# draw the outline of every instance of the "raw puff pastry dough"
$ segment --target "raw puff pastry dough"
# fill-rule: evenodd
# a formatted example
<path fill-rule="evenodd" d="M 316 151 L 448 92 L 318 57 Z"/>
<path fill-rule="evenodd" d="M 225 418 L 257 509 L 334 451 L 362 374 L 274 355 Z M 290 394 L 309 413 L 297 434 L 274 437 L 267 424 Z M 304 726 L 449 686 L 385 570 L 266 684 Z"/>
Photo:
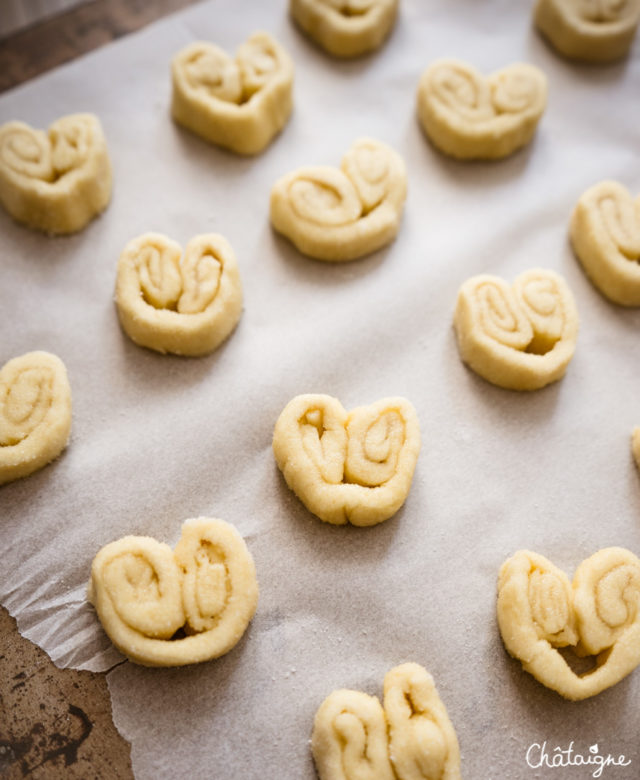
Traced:
<path fill-rule="evenodd" d="M 514 64 L 485 77 L 469 64 L 455 59 L 440 59 L 429 66 L 420 79 L 417 96 L 418 116 L 424 131 L 435 146 L 448 155 L 462 159 L 495 159 L 505 157 L 530 142 L 546 106 L 547 82 L 545 75 L 537 67 L 526 64 Z"/>
<path fill-rule="evenodd" d="M 111 197 L 112 173 L 105 139 L 98 118 L 90 114 L 77 114 L 63 117 L 54 122 L 46 132 L 32 129 L 29 125 L 14 120 L 0 127 L 0 202 L 14 219 L 30 227 L 52 234 L 65 234 L 79 231 L 95 216 L 105 209 Z"/>
<path fill-rule="evenodd" d="M 58 456 L 66 446 L 71 428 L 71 392 L 64 364 L 58 357 L 47 352 L 37 351 L 24 354 L 7 362 L 0 372 L 0 484 L 24 477 L 43 467 Z"/>
<path fill-rule="evenodd" d="M 314 760 L 321 780 L 460 780 L 460 753 L 456 734 L 430 674 L 417 663 L 406 663 L 389 670 L 384 681 L 384 710 L 377 698 L 358 691 L 343 689 L 332 692 L 316 712 L 311 742 Z"/>
<path fill-rule="evenodd" d="M 420 447 L 419 423 L 414 407 L 404 398 L 386 398 L 367 406 L 359 407 L 347 413 L 339 401 L 330 395 L 299 395 L 287 404 L 276 424 L 273 437 L 273 449 L 276 461 L 288 485 L 310 511 L 324 521 L 334 524 L 350 523 L 360 526 L 370 526 L 386 520 L 398 511 L 408 496 Z"/>
<path fill-rule="evenodd" d="M 285 125 L 292 111 L 293 63 L 282 47 L 266 32 L 256 32 L 239 48 L 234 61 L 220 47 L 204 42 L 193 43 L 182 50 L 173 58 L 171 67 L 173 88 L 171 111 L 175 121 L 210 142 L 222 146 L 240 154 L 252 155 L 261 152 Z"/>
<path fill-rule="evenodd" d="M 511 655 L 521 661 L 523 668 L 545 686 L 572 700 L 580 700 L 595 695 L 620 681 L 640 664 L 640 560 L 627 549 L 614 547 L 601 550 L 582 562 L 576 571 L 572 585 L 564 573 L 542 556 L 525 550 L 518 552 L 504 563 L 499 573 L 497 611 L 499 627 L 506 648 Z M 597 668 L 580 676 L 572 670 L 556 648 L 573 647 L 578 656 L 597 655 Z"/>
<path fill-rule="evenodd" d="M 534 20 L 538 28 L 559 52 L 569 58 L 594 62 L 607 62 L 618 59 L 626 55 L 633 41 L 640 18 L 640 0 L 538 0 L 534 13 Z"/>
<path fill-rule="evenodd" d="M 461 358 L 476 372 L 493 384 L 512 390 L 536 390 L 563 377 L 574 352 L 578 330 L 578 315 L 573 296 L 562 277 L 552 271 L 541 269 L 531 269 L 518 277 L 511 286 L 498 276 L 478 275 L 466 281 L 459 290 L 454 317 L 454 322 Z"/>
<path fill-rule="evenodd" d="M 132 661 L 149 666 L 177 666 L 209 660 L 225 654 L 237 644 L 255 613 L 258 597 L 258 587 L 253 560 L 242 538 L 233 526 L 221 520 L 200 517 L 184 521 L 180 540 L 174 550 L 150 537 L 127 536 L 102 548 L 92 562 L 88 599 L 93 603 L 105 631 L 116 647 Z M 171 639 L 182 628 L 186 636 Z"/>
<path fill-rule="evenodd" d="M 570 237 L 575 253 L 595 286 L 610 300 L 623 306 L 640 306 L 640 197 L 633 199 L 625 187 L 614 181 L 604 181 L 595 185 L 582 194 L 573 212 L 570 225 Z"/>
<path fill-rule="evenodd" d="M 640 470 L 640 426 L 636 426 L 632 433 L 632 453 L 637 466 Z"/>
<path fill-rule="evenodd" d="M 334 56 L 344 58 L 355 57 L 377 49 L 388 36 L 395 22 L 398 4 L 398 0 L 290 0 L 290 13 L 301 29 L 328 52 Z"/>
<path fill-rule="evenodd" d="M 183 255 L 180 245 L 161 234 L 147 233 L 129 242 L 124 249 L 118 263 L 115 298 L 120 321 L 124 330 L 135 343 L 158 351 L 190 356 L 198 356 L 211 352 L 228 337 L 238 322 L 242 309 L 242 288 L 235 255 L 229 243 L 219 234 L 206 234 L 194 237 L 187 245 Z"/>
<path fill-rule="evenodd" d="M 355 142 L 343 157 L 340 169 L 327 166 L 312 166 L 300 168 L 280 178 L 271 189 L 270 214 L 273 227 L 289 238 L 300 251 L 309 256 L 326 261 L 343 261 L 355 259 L 372 252 L 391 242 L 397 234 L 407 191 L 406 167 L 401 157 L 393 150 L 384 144 L 369 138 L 361 138 Z"/>

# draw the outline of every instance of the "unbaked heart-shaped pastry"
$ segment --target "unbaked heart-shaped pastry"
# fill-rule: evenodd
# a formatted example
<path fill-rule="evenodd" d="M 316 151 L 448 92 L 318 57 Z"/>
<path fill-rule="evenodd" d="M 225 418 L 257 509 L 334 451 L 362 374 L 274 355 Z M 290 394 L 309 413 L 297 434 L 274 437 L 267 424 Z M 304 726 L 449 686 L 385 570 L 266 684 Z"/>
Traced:
<path fill-rule="evenodd" d="M 190 356 L 200 356 L 213 351 L 230 335 L 239 320 L 242 309 L 242 287 L 235 255 L 229 243 L 220 234 L 203 234 L 190 239 L 183 254 L 179 244 L 161 234 L 147 233 L 132 240 L 125 246 L 118 263 L 115 297 L 118 313 L 123 329 L 135 343 L 158 351 Z"/>
<path fill-rule="evenodd" d="M 309 510 L 325 521 L 334 524 L 374 525 L 388 519 L 402 506 L 409 492 L 420 447 L 419 422 L 414 408 L 405 398 L 385 398 L 370 405 L 356 408 L 348 413 L 336 398 L 320 394 L 299 395 L 288 403 L 276 423 L 273 438 L 273 449 L 276 461 L 287 483 Z"/>
<path fill-rule="evenodd" d="M 343 689 L 332 692 L 319 707 L 315 717 L 311 743 L 314 760 L 321 780 L 460 780 L 460 753 L 456 734 L 430 674 L 417 663 L 406 663 L 389 670 L 384 681 L 384 710 L 377 698 L 358 691 Z"/>
<path fill-rule="evenodd" d="M 128 536 L 106 545 L 97 553 L 92 564 L 88 598 L 93 603 L 105 631 L 116 647 L 132 661 L 146 666 L 177 666 L 209 660 L 227 653 L 240 640 L 255 612 L 258 598 L 258 587 L 253 560 L 241 536 L 233 526 L 221 520 L 200 517 L 183 522 L 181 538 L 173 552 L 169 546 L 149 537 Z"/>
<path fill-rule="evenodd" d="M 418 116 L 424 131 L 433 144 L 444 153 L 460 159 L 495 159 L 505 157 L 530 142 L 546 106 L 547 80 L 541 70 L 529 64 L 513 64 L 485 77 L 469 64 L 456 59 L 441 59 L 430 65 L 422 75 L 418 87 L 417 100 Z"/>
<path fill-rule="evenodd" d="M 640 560 L 628 550 L 616 546 L 598 551 L 579 565 L 571 584 L 565 574 L 542 556 L 526 550 L 519 551 L 501 566 L 498 583 L 497 615 L 500 631 L 506 648 L 511 655 L 521 661 L 523 668 L 545 686 L 572 700 L 584 699 L 597 694 L 620 681 L 640 664 Z M 557 649 L 571 646 L 579 657 L 595 656 L 595 668 L 582 675 L 577 675 Z"/>
<path fill-rule="evenodd" d="M 399 0 L 291 0 L 289 5 L 291 16 L 305 33 L 332 55 L 343 58 L 355 57 L 377 49 L 388 36 L 394 24 Z"/>
<path fill-rule="evenodd" d="M 309 166 L 298 169 L 280 178 L 272 188 L 270 202 L 270 216 L 273 227 L 292 241 L 301 252 L 317 259 L 328 261 L 343 261 L 355 259 L 375 251 L 394 239 L 398 231 L 407 189 L 406 167 L 401 157 L 389 147 L 373 139 L 361 138 L 355 142 L 343 157 L 340 169 L 327 166 Z"/>
<path fill-rule="evenodd" d="M 25 123 L 13 121 L 0 126 L 0 202 L 14 219 L 31 227 L 52 234 L 65 234 L 79 231 L 94 217 L 106 208 L 111 196 L 112 176 L 106 143 L 99 120 L 93 114 L 77 114 L 63 117 L 54 122 L 47 131 L 35 130 Z"/>
<path fill-rule="evenodd" d="M 613 302 L 626 306 L 640 306 L 640 196 L 634 200 L 625 187 L 614 181 L 603 181 L 591 187 L 581 195 L 571 217 L 570 236 L 574 250 L 588 276 L 603 294 Z"/>
<path fill-rule="evenodd" d="M 195 42 L 184 48 L 173 58 L 171 67 L 173 88 L 171 109 L 174 120 L 206 140 L 240 154 L 251 155 L 261 152 L 285 125 L 292 111 L 293 63 L 284 49 L 266 32 L 256 32 L 239 48 L 234 60 L 218 47 L 208 42 Z"/>
<path fill-rule="evenodd" d="M 454 318 L 460 356 L 473 370 L 492 383 L 512 390 L 532 390 L 540 388 L 562 377 L 574 353 L 578 329 L 578 316 L 574 298 L 562 277 L 550 270 L 532 269 L 517 277 L 511 286 L 498 276 L 478 275 L 467 280 L 459 290 Z"/>
<path fill-rule="evenodd" d="M 594 62 L 609 62 L 625 56 L 632 44 L 640 19 L 640 0 L 538 0 L 534 12 L 534 20 L 536 25 L 557 51 L 569 58 Z"/>
<path fill-rule="evenodd" d="M 7 362 L 0 371 L 0 484 L 26 476 L 41 468 L 58 456 L 66 446 L 71 428 L 71 392 L 64 364 L 58 357 L 48 352 L 37 351 L 24 354 Z"/>

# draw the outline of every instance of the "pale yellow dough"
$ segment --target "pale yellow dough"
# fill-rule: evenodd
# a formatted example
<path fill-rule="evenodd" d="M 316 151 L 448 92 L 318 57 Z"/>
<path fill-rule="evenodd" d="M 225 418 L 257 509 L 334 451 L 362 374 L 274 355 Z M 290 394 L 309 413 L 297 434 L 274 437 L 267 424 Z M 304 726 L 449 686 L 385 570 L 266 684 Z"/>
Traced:
<path fill-rule="evenodd" d="M 324 521 L 334 524 L 374 525 L 387 519 L 397 512 L 408 496 L 420 447 L 419 423 L 414 407 L 404 398 L 385 398 L 370 405 L 356 408 L 348 413 L 337 399 L 327 395 L 299 395 L 287 404 L 274 427 L 273 448 L 276 461 L 288 485 L 308 509 Z"/>
<path fill-rule="evenodd" d="M 640 19 L 640 0 L 538 0 L 534 12 L 534 21 L 538 28 L 558 52 L 571 59 L 595 62 L 609 62 L 625 56 L 632 44 Z"/>
<path fill-rule="evenodd" d="M 303 31 L 330 54 L 342 58 L 356 57 L 379 48 L 391 31 L 395 22 L 398 5 L 398 0 L 290 0 L 290 14 Z"/>
<path fill-rule="evenodd" d="M 115 297 L 119 318 L 124 330 L 135 343 L 158 351 L 188 356 L 200 356 L 213 351 L 230 335 L 239 320 L 242 309 L 242 287 L 235 255 L 229 243 L 219 234 L 203 234 L 190 240 L 183 254 L 180 245 L 161 234 L 147 233 L 129 242 L 124 249 L 118 262 Z"/>
<path fill-rule="evenodd" d="M 404 161 L 394 150 L 382 143 L 368 138 L 361 138 L 355 142 L 343 157 L 340 169 L 327 166 L 311 166 L 298 169 L 280 178 L 272 188 L 270 202 L 270 216 L 273 227 L 292 241 L 301 252 L 317 259 L 328 261 L 349 261 L 368 254 L 391 242 L 398 232 L 407 190 L 407 176 Z"/>
<path fill-rule="evenodd" d="M 495 159 L 507 156 L 530 142 L 546 106 L 547 92 L 547 81 L 543 72 L 535 66 L 520 63 L 510 65 L 486 77 L 469 64 L 455 59 L 440 59 L 431 64 L 421 76 L 417 94 L 418 117 L 424 131 L 433 144 L 444 153 L 459 159 Z"/>
<path fill-rule="evenodd" d="M 41 468 L 57 457 L 67 445 L 71 427 L 71 392 L 64 363 L 57 357 L 47 352 L 37 351 L 24 354 L 7 362 L 0 371 L 0 484 L 24 477 Z"/>
<path fill-rule="evenodd" d="M 460 780 L 460 753 L 456 734 L 430 674 L 417 663 L 406 663 L 389 670 L 384 681 L 384 710 L 377 698 L 357 691 L 343 689 L 332 692 L 318 709 L 315 717 L 311 743 L 313 756 L 320 780 Z"/>
<path fill-rule="evenodd" d="M 524 550 L 518 552 L 504 563 L 499 573 L 497 611 L 499 627 L 506 648 L 511 655 L 522 662 L 523 668 L 545 686 L 572 700 L 581 700 L 597 694 L 620 681 L 640 664 L 640 560 L 627 549 L 613 547 L 601 550 L 580 564 L 571 583 L 566 575 L 541 555 Z M 557 650 L 563 647 L 572 647 L 578 656 L 595 656 L 596 668 L 582 675 L 576 674 Z"/>
<path fill-rule="evenodd" d="M 167 545 L 149 537 L 128 536 L 107 545 L 100 550 L 92 563 L 88 597 L 93 604 L 105 631 L 115 646 L 132 661 L 147 666 L 177 666 L 210 660 L 226 653 L 240 640 L 255 612 L 258 598 L 258 587 L 254 563 L 242 537 L 232 525 L 221 520 L 201 517 L 184 521 L 181 538 L 174 551 Z M 172 638 L 179 630 L 184 636 Z"/>
<path fill-rule="evenodd" d="M 110 200 L 112 187 L 112 174 L 106 143 L 99 120 L 93 114 L 77 114 L 63 117 L 54 122 L 46 133 L 21 122 L 13 121 L 0 126 L 0 203 L 15 220 L 33 228 L 52 234 L 67 234 L 81 230 L 90 220 L 106 208 Z"/>
<path fill-rule="evenodd" d="M 496 385 L 513 390 L 535 390 L 559 379 L 563 376 L 575 350 L 578 330 L 578 314 L 573 296 L 562 277 L 550 270 L 532 269 L 518 276 L 511 287 L 500 277 L 488 275 L 475 276 L 466 281 L 459 290 L 454 317 L 454 322 L 460 355 L 463 361 L 482 377 Z"/>
<path fill-rule="evenodd" d="M 625 187 L 614 181 L 604 181 L 593 186 L 582 194 L 572 214 L 570 225 L 570 237 L 575 252 L 587 274 L 597 288 L 611 301 L 624 306 L 640 306 L 640 196 L 634 200 Z"/>
<path fill-rule="evenodd" d="M 634 428 L 632 435 L 632 453 L 637 466 L 640 470 L 640 425 Z"/>
<path fill-rule="evenodd" d="M 384 711 L 377 697 L 353 690 L 341 689 L 332 692 L 320 706 L 315 715 L 311 744 L 314 760 L 320 780 L 395 780 L 388 753 L 387 726 Z"/>
<path fill-rule="evenodd" d="M 206 42 L 195 42 L 180 51 L 172 60 L 171 68 L 173 89 L 171 111 L 175 121 L 210 142 L 244 155 L 253 155 L 262 151 L 285 125 L 292 111 L 293 62 L 283 48 L 267 32 L 256 32 L 238 49 L 235 60 L 218 47 Z"/>

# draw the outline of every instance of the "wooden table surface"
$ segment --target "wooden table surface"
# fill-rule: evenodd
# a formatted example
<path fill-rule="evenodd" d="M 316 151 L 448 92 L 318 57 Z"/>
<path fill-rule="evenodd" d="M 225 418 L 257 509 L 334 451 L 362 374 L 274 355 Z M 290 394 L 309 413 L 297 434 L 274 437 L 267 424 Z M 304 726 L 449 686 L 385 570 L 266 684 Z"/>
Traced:
<path fill-rule="evenodd" d="M 133 777 L 130 761 L 130 746 L 119 734 L 112 722 L 111 703 L 104 675 L 78 671 L 57 669 L 43 650 L 19 635 L 15 622 L 4 608 L 0 608 L 0 778 L 11 780 L 28 777 L 37 780 L 60 778 L 87 780 L 94 778 L 119 780 Z"/>
<path fill-rule="evenodd" d="M 55 67 L 138 29 L 163 16 L 193 4 L 199 0 L 93 0 L 86 4 L 22 30 L 11 36 L 0 41 L 0 92 L 4 91 Z"/>
<path fill-rule="evenodd" d="M 0 777 L 7 780 L 29 777 L 35 780 L 54 780 L 58 778 L 73 780 L 116 780 L 132 778 L 129 744 L 119 734 L 113 724 L 110 698 L 104 675 L 57 668 L 43 651 L 20 635 L 15 622 L 4 608 L 0 607 Z M 0 41 L 0 92 L 5 91 L 78 56 L 138 29 L 158 18 L 192 4 L 198 0 L 94 0 L 86 4 L 18 32 Z"/>

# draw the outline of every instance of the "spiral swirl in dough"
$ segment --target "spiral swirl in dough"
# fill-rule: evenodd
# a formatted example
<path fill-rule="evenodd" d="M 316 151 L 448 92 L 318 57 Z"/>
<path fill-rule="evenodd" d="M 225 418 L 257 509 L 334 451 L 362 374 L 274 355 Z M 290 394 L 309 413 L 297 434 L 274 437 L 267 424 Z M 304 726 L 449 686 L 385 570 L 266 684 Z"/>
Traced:
<path fill-rule="evenodd" d="M 424 131 L 433 144 L 446 154 L 461 159 L 495 159 L 505 157 L 530 142 L 546 106 L 547 86 L 546 76 L 536 67 L 526 64 L 514 64 L 485 77 L 469 64 L 455 59 L 442 59 L 434 62 L 423 73 L 418 86 L 417 101 L 418 116 Z"/>
<path fill-rule="evenodd" d="M 640 306 L 640 196 L 634 200 L 625 187 L 614 181 L 603 181 L 591 187 L 582 194 L 575 207 L 570 221 L 570 236 L 573 248 L 585 271 L 596 287 L 610 300 L 623 306 Z"/>
<path fill-rule="evenodd" d="M 532 269 L 519 276 L 511 287 L 498 276 L 480 275 L 467 280 L 459 290 L 454 317 L 454 323 L 461 357 L 473 370 L 492 383 L 512 390 L 534 390 L 560 379 L 564 374 L 574 352 L 578 329 L 578 314 L 572 294 L 563 279 L 551 270 Z"/>
<path fill-rule="evenodd" d="M 353 690 L 340 689 L 332 692 L 322 703 L 315 716 L 311 743 L 314 760 L 320 780 L 395 780 L 388 753 L 387 728 L 384 711 L 377 697 Z"/>
<path fill-rule="evenodd" d="M 194 42 L 173 57 L 171 68 L 173 88 L 171 109 L 174 120 L 206 140 L 240 154 L 251 155 L 261 152 L 285 125 L 292 111 L 293 64 L 288 54 L 271 36 L 264 32 L 256 32 L 238 49 L 235 60 L 218 47 L 207 42 Z"/>
<path fill-rule="evenodd" d="M 300 251 L 309 256 L 326 261 L 348 261 L 368 254 L 393 241 L 398 231 L 407 189 L 406 169 L 402 158 L 388 146 L 370 138 L 362 138 L 357 140 L 343 157 L 340 169 L 327 166 L 309 166 L 298 169 L 280 178 L 274 185 L 271 192 L 270 207 L 271 221 L 274 228 L 291 240 Z"/>
<path fill-rule="evenodd" d="M 640 560 L 627 549 L 614 547 L 601 550 L 579 564 L 572 585 L 565 574 L 542 556 L 525 550 L 518 552 L 504 563 L 499 574 L 497 612 L 499 626 L 506 649 L 540 682 L 568 699 L 579 700 L 592 696 L 617 683 L 640 664 Z M 596 668 L 582 675 L 576 674 L 556 648 L 572 646 L 577 656 L 595 655 Z"/>
<path fill-rule="evenodd" d="M 460 757 L 457 737 L 445 707 L 438 694 L 432 676 L 421 666 L 415 663 L 406 663 L 389 670 L 384 681 L 384 708 L 388 724 L 390 757 L 398 780 L 460 780 Z"/>
<path fill-rule="evenodd" d="M 593 62 L 609 62 L 624 57 L 630 49 L 640 21 L 640 0 L 537 0 L 534 12 L 534 23 L 556 50 L 568 58 Z"/>
<path fill-rule="evenodd" d="M 129 242 L 124 249 L 118 263 L 115 297 L 118 313 L 123 329 L 135 343 L 158 351 L 190 356 L 198 356 L 211 352 L 227 338 L 236 326 L 242 311 L 242 288 L 235 255 L 229 243 L 219 234 L 203 234 L 190 240 L 183 254 L 180 245 L 161 234 L 147 233 Z"/>
<path fill-rule="evenodd" d="M 181 538 L 173 552 L 169 546 L 149 537 L 127 536 L 102 548 L 94 558 L 88 595 L 107 634 L 116 647 L 132 661 L 149 666 L 178 666 L 217 658 L 232 649 L 242 636 L 255 612 L 258 596 L 258 587 L 253 560 L 242 538 L 233 526 L 221 520 L 200 517 L 184 521 Z"/>
<path fill-rule="evenodd" d="M 329 694 L 316 713 L 311 741 L 313 757 L 321 780 L 460 780 L 460 757 L 457 736 L 431 677 L 425 669 L 416 663 L 406 663 L 389 670 L 384 681 L 384 710 L 377 698 L 357 691 L 340 689 Z"/>
<path fill-rule="evenodd" d="M 64 363 L 57 357 L 47 352 L 37 351 L 24 354 L 7 362 L 0 372 L 0 484 L 26 476 L 41 468 L 58 456 L 66 446 L 71 429 L 71 392 Z"/>
<path fill-rule="evenodd" d="M 289 5 L 291 16 L 306 34 L 329 53 L 336 57 L 345 58 L 356 57 L 379 48 L 390 33 L 395 22 L 398 4 L 398 0 L 291 0 Z"/>
<path fill-rule="evenodd" d="M 273 440 L 274 455 L 287 483 L 309 510 L 325 521 L 334 524 L 374 525 L 391 517 L 403 504 L 409 491 L 420 447 L 420 433 L 417 415 L 412 405 L 404 398 L 386 398 L 367 406 L 359 407 L 347 413 L 341 403 L 330 395 L 299 395 L 287 404 L 275 426 Z"/>
<path fill-rule="evenodd" d="M 30 227 L 52 234 L 65 234 L 79 231 L 94 217 L 106 208 L 111 197 L 112 175 L 105 139 L 98 118 L 90 114 L 77 114 L 63 117 L 54 122 L 46 133 L 21 122 L 13 121 L 0 126 L 0 202 L 14 219 Z"/>

